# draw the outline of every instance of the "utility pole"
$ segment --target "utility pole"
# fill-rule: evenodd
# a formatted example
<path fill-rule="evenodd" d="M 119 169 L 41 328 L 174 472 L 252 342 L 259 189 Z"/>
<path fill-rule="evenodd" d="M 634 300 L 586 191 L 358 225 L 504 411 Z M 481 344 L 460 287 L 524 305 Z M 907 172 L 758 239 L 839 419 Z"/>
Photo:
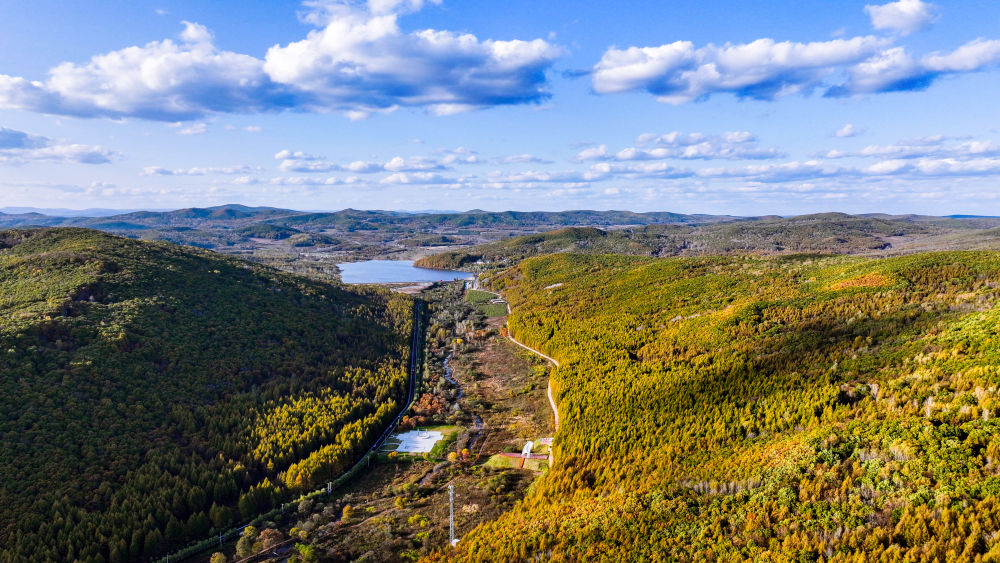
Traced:
<path fill-rule="evenodd" d="M 449 483 L 449 527 L 450 545 L 453 546 L 456 544 L 454 523 L 454 485 Z"/>

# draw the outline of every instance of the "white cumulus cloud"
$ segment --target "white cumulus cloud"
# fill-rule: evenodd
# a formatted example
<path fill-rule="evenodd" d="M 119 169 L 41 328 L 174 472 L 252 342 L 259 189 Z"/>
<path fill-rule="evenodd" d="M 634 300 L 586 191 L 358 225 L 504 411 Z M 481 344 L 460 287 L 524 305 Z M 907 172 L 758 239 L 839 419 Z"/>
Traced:
<path fill-rule="evenodd" d="M 445 176 L 437 173 L 427 172 L 397 172 L 382 179 L 379 183 L 386 184 L 415 184 L 428 185 L 432 184 L 437 185 L 453 184 L 460 183 L 461 179 Z"/>
<path fill-rule="evenodd" d="M 146 176 L 201 176 L 218 174 L 221 175 L 232 175 L 239 174 L 244 175 L 261 171 L 260 167 L 245 165 L 221 167 L 195 167 L 189 168 L 171 169 L 158 166 L 148 166 L 143 168 L 141 175 Z"/>
<path fill-rule="evenodd" d="M 207 124 L 204 122 L 197 122 L 187 126 L 179 129 L 178 134 L 183 135 L 198 135 L 203 134 L 207 132 Z"/>
<path fill-rule="evenodd" d="M 409 32 L 398 27 L 398 14 L 420 9 L 424 3 L 418 0 L 373 0 L 365 6 L 341 2 L 314 2 L 307 20 L 318 27 L 301 40 L 271 47 L 263 59 L 217 48 L 210 30 L 199 24 L 186 21 L 178 40 L 165 39 L 94 56 L 86 63 L 64 63 L 51 69 L 44 81 L 0 74 L 0 108 L 15 108 L 43 113 L 87 117 L 136 117 L 153 120 L 182 121 L 198 119 L 212 113 L 256 113 L 291 109 L 322 112 L 339 110 L 353 119 L 402 107 L 421 107 L 436 115 L 492 106 L 541 102 L 548 98 L 546 71 L 561 54 L 560 48 L 542 39 L 482 40 L 471 34 L 429 29 Z"/>
<path fill-rule="evenodd" d="M 631 161 L 675 159 L 690 160 L 713 160 L 717 159 L 738 160 L 757 160 L 778 158 L 785 154 L 774 148 L 760 147 L 755 136 L 746 131 L 727 132 L 720 135 L 707 135 L 700 133 L 682 133 L 677 131 L 661 135 L 645 133 L 636 138 L 636 146 L 626 148 L 612 154 L 607 149 L 606 145 L 585 149 L 577 154 L 575 161 L 602 160 Z"/>
<path fill-rule="evenodd" d="M 434 159 L 426 157 L 415 157 L 405 158 L 397 156 L 388 161 L 383 166 L 385 170 L 396 172 L 412 172 L 434 170 L 442 170 L 446 168 L 445 166 Z"/>
<path fill-rule="evenodd" d="M 500 41 L 491 39 L 481 40 L 472 35 L 430 29 L 407 33 L 400 30 L 394 9 L 405 3 L 383 2 L 371 12 L 343 9 L 336 11 L 323 28 L 311 31 L 304 40 L 268 49 L 263 68 L 275 82 L 307 94 L 313 106 L 363 113 L 390 110 L 398 106 L 422 106 L 437 114 L 448 114 L 486 106 L 534 102 L 546 99 L 544 72 L 561 53 L 560 49 L 541 39 Z"/>
<path fill-rule="evenodd" d="M 111 162 L 116 153 L 103 147 L 59 141 L 0 126 L 0 165 L 4 164 L 17 165 L 40 161 L 53 162 L 70 162 L 88 164 L 103 164 Z"/>
<path fill-rule="evenodd" d="M 504 164 L 525 164 L 529 163 L 536 164 L 551 164 L 551 161 L 545 159 L 534 155 L 525 153 L 525 154 L 508 155 L 497 159 L 497 162 Z"/>
<path fill-rule="evenodd" d="M 982 71 L 1000 64 L 1000 41 L 980 38 L 967 43 L 950 52 L 916 56 L 910 54 L 905 47 L 894 44 L 901 36 L 930 24 L 937 17 L 934 5 L 918 0 L 901 0 L 893 3 L 866 6 L 875 28 L 898 31 L 894 36 L 863 36 L 804 43 L 761 38 L 749 43 L 697 46 L 686 40 L 655 46 L 610 47 L 590 72 L 593 91 L 600 95 L 644 90 L 654 95 L 658 101 L 677 105 L 705 99 L 713 95 L 727 93 L 746 99 L 772 100 L 781 96 L 818 90 L 828 97 L 837 97 L 925 89 L 943 76 Z"/>
<path fill-rule="evenodd" d="M 935 21 L 937 14 L 935 5 L 919 0 L 898 0 L 898 1 L 880 5 L 866 5 L 865 10 L 870 16 L 872 26 L 876 29 L 883 30 L 890 30 L 902 34 L 909 34 L 925 28 Z"/>
<path fill-rule="evenodd" d="M 959 142 L 953 142 L 941 136 L 905 140 L 886 145 L 869 145 L 857 151 L 845 151 L 835 150 L 827 152 L 824 157 L 830 159 L 855 157 L 864 158 L 877 158 L 893 160 L 927 158 L 946 159 L 959 159 L 963 160 L 987 157 L 1000 156 L 1000 147 L 991 141 L 971 140 L 966 140 Z"/>
<path fill-rule="evenodd" d="M 680 104 L 697 100 L 715 93 L 729 92 L 743 98 L 766 99 L 809 90 L 822 84 L 835 68 L 864 61 L 878 52 L 886 43 L 885 39 L 868 36 L 809 43 L 779 42 L 766 38 L 744 44 L 708 45 L 697 49 L 691 42 L 681 41 L 656 47 L 630 47 L 626 49 L 609 48 L 593 69 L 592 86 L 597 94 L 606 94 L 645 89 L 664 103 Z"/>
<path fill-rule="evenodd" d="M 94 56 L 85 64 L 63 63 L 50 70 L 46 81 L 33 81 L 0 74 L 0 107 L 24 109 L 44 113 L 86 117 L 103 116 L 116 118 L 130 116 L 167 121 L 190 120 L 212 112 L 253 112 L 292 106 L 294 98 L 283 86 L 274 84 L 264 72 L 261 61 L 251 56 L 219 50 L 213 45 L 211 35 L 203 26 L 186 21 L 179 42 L 167 39 Z"/>
<path fill-rule="evenodd" d="M 384 162 L 370 161 L 353 161 L 346 164 L 339 164 L 331 162 L 324 157 L 299 151 L 283 150 L 275 154 L 275 159 L 280 160 L 279 169 L 288 172 L 317 172 L 344 171 L 356 173 L 373 173 L 385 171 L 394 172 L 420 172 L 449 170 L 455 165 L 479 164 L 480 160 L 476 152 L 465 147 L 459 147 L 455 149 L 439 149 L 434 151 L 434 156 L 396 156 Z"/>
<path fill-rule="evenodd" d="M 834 136 L 841 138 L 848 138 L 857 136 L 863 133 L 865 129 L 857 127 L 851 123 L 847 123 L 841 128 L 834 132 Z"/>

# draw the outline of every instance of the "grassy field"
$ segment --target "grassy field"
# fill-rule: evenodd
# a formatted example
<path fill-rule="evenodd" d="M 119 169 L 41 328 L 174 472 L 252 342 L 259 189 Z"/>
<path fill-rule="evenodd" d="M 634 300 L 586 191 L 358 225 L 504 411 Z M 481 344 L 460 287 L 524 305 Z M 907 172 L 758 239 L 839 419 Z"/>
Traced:
<path fill-rule="evenodd" d="M 489 292 L 477 290 L 469 290 L 466 294 L 465 299 L 469 302 L 477 306 L 477 308 L 485 317 L 498 317 L 507 315 L 507 307 L 503 304 L 492 304 L 488 301 L 497 298 L 496 294 Z"/>
<path fill-rule="evenodd" d="M 448 448 L 456 441 L 458 436 L 465 429 L 459 426 L 449 425 L 443 425 L 441 426 L 433 426 L 420 429 L 427 431 L 438 431 L 442 433 L 444 437 L 435 443 L 429 455 L 434 458 L 443 458 L 447 453 Z"/>
<path fill-rule="evenodd" d="M 479 310 L 485 317 L 501 317 L 507 315 L 507 309 L 505 305 L 501 304 L 488 304 L 479 306 Z"/>
<path fill-rule="evenodd" d="M 479 290 L 470 290 L 466 292 L 465 299 L 469 302 L 475 304 L 484 304 L 497 297 L 495 293 Z"/>
<path fill-rule="evenodd" d="M 490 457 L 484 464 L 486 467 L 503 468 L 518 468 L 520 459 L 499 454 L 497 454 Z M 540 459 L 527 459 L 524 464 L 523 469 L 534 471 L 546 471 L 548 468 L 548 460 Z M 546 444 L 540 443 L 540 438 L 534 440 L 534 446 L 531 452 L 532 454 L 545 455 L 549 454 L 550 446 Z"/>
<path fill-rule="evenodd" d="M 520 462 L 520 459 L 497 454 L 490 457 L 484 464 L 484 466 L 494 468 L 517 468 Z M 547 470 L 548 464 L 546 460 L 534 459 L 526 459 L 523 468 L 527 470 L 541 472 Z"/>

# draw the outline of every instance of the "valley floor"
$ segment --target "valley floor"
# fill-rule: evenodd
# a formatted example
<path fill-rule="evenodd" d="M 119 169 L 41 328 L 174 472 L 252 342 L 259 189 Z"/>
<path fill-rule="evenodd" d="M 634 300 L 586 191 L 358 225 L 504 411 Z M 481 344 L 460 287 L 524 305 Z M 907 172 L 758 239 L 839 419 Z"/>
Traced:
<path fill-rule="evenodd" d="M 433 313 L 427 338 L 426 363 L 414 407 L 398 428 L 445 429 L 445 438 L 423 455 L 384 451 L 370 467 L 329 499 L 309 500 L 289 509 L 285 519 L 271 523 L 286 538 L 278 549 L 265 550 L 249 559 L 239 559 L 228 549 L 230 560 L 257 561 L 282 560 L 293 552 L 283 550 L 296 545 L 323 561 L 407 561 L 448 547 L 448 485 L 455 486 L 455 535 L 459 540 L 479 524 L 494 520 L 523 498 L 534 482 L 548 470 L 548 454 L 555 425 L 547 393 L 548 363 L 505 338 L 505 316 L 485 317 L 483 311 L 496 311 L 468 300 L 459 283 L 429 288 L 420 295 L 427 300 Z M 531 458 L 521 461 L 520 454 L 527 440 L 534 443 Z"/>

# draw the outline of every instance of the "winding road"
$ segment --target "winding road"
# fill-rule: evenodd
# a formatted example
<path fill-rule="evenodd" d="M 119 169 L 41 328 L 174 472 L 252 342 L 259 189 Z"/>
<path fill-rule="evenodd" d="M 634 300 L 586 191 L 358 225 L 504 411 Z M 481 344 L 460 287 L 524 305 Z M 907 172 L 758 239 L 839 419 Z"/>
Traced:
<path fill-rule="evenodd" d="M 477 290 L 495 295 L 499 298 L 503 299 L 507 310 L 506 333 L 509 340 L 518 346 L 546 360 L 551 363 L 556 367 L 560 367 L 559 362 L 553 358 L 545 354 L 518 341 L 512 336 L 509 324 L 509 319 L 511 312 L 509 301 L 499 293 L 478 288 Z M 554 415 L 554 428 L 557 433 L 560 423 L 558 408 L 554 400 L 552 392 L 551 375 L 547 385 L 547 397 Z M 554 463 L 555 459 L 552 447 L 550 445 L 550 468 Z"/>
<path fill-rule="evenodd" d="M 510 341 L 519 346 L 543 358 L 552 363 L 556 367 L 560 366 L 559 362 L 547 355 L 516 340 L 512 335 L 508 323 L 507 326 L 507 336 Z M 555 430 L 558 431 L 559 427 L 559 413 L 552 394 L 551 378 L 550 376 L 547 387 L 547 395 L 549 402 L 554 414 L 554 422 Z M 510 313 L 509 303 L 508 306 L 508 317 Z"/>

